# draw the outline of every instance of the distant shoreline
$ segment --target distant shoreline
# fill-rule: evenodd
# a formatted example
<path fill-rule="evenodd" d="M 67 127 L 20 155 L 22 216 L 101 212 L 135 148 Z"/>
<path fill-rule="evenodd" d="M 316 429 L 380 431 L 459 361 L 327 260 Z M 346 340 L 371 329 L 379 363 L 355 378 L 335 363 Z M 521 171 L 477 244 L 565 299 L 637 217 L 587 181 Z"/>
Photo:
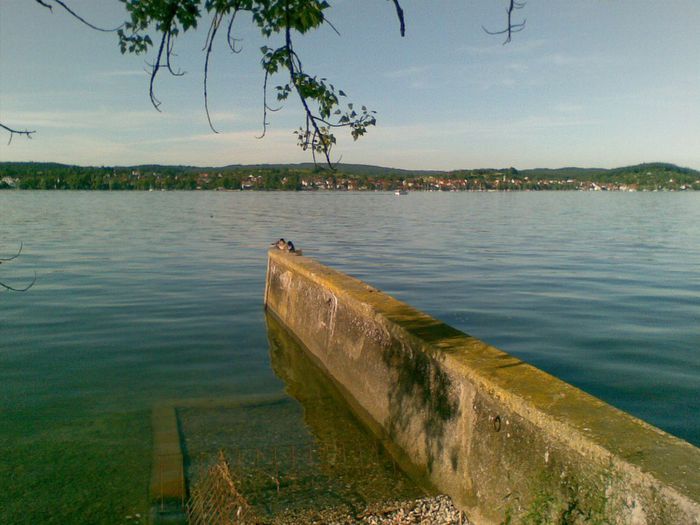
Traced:
<path fill-rule="evenodd" d="M 530 169 L 526 170 L 489 168 L 447 171 L 414 171 L 363 165 L 340 165 L 333 171 L 312 165 L 263 165 L 245 166 L 235 165 L 216 168 L 152 165 L 121 167 L 84 167 L 53 163 L 0 162 L 0 189 L 75 190 L 130 190 L 153 191 L 190 190 L 245 191 L 472 191 L 553 191 L 557 190 L 598 191 L 677 191 L 700 190 L 700 171 L 665 163 L 650 163 L 612 169 L 588 168 Z"/>
<path fill-rule="evenodd" d="M 183 193 L 205 192 L 226 193 L 317 193 L 323 194 L 328 193 L 374 193 L 393 194 L 395 190 L 337 189 L 292 190 L 276 189 L 231 189 L 209 188 L 155 190 L 126 188 L 120 189 L 62 188 L 14 188 L 0 187 L 0 192 L 36 192 L 40 191 L 63 192 L 80 191 L 84 192 L 105 193 L 113 192 L 124 193 L 172 193 L 176 192 Z M 664 188 L 654 189 L 604 188 L 595 189 L 569 188 L 511 189 L 485 189 L 435 190 L 413 189 L 406 193 L 531 193 L 538 192 L 544 193 L 597 192 L 648 193 L 679 193 L 700 191 L 700 188 L 689 187 L 685 188 Z"/>

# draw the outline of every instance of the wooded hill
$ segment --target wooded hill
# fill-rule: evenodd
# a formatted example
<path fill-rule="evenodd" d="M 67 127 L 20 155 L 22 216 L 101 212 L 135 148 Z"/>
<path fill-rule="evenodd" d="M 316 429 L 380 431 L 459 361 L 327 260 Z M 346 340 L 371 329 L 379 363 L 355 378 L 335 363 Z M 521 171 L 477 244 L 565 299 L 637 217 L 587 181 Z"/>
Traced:
<path fill-rule="evenodd" d="M 231 165 L 220 167 L 202 167 L 175 165 L 95 166 L 79 166 L 56 163 L 2 162 L 0 166 L 0 189 L 70 189 L 93 190 L 249 189 L 254 190 L 391 190 L 402 188 L 417 190 L 530 190 L 573 189 L 679 190 L 700 189 L 700 171 L 665 163 L 649 163 L 612 169 L 567 167 L 555 169 L 544 168 L 520 170 L 514 168 L 496 169 L 491 168 L 448 171 L 428 170 L 409 170 L 368 165 L 348 164 L 338 165 L 335 172 L 310 164 Z"/>

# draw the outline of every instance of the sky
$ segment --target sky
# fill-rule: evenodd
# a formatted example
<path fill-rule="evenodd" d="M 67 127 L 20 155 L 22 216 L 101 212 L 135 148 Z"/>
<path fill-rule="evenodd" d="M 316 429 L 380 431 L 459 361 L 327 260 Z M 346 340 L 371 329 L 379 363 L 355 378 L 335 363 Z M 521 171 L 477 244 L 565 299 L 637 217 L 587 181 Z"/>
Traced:
<path fill-rule="evenodd" d="M 392 2 L 385 0 L 332 0 L 327 15 L 340 34 L 327 27 L 295 40 L 307 72 L 325 77 L 356 103 L 377 111 L 377 126 L 357 142 L 341 131 L 332 160 L 410 169 L 460 169 L 486 167 L 615 167 L 646 162 L 669 162 L 700 170 L 700 1 L 689 0 L 530 0 L 515 19 L 527 18 L 526 28 L 504 46 L 502 36 L 486 35 L 481 26 L 495 30 L 504 27 L 506 0 L 403 0 L 407 30 L 402 39 Z M 292 131 L 304 123 L 301 108 L 292 97 L 279 112 L 269 114 L 267 135 L 261 139 L 264 75 L 260 66 L 260 46 L 266 44 L 248 17 L 239 17 L 235 29 L 242 51 L 234 56 L 221 38 L 210 60 L 209 103 L 217 135 L 208 128 L 203 101 L 203 48 L 209 19 L 196 31 L 178 37 L 175 64 L 186 73 L 181 77 L 158 76 L 156 88 L 162 112 L 155 111 L 148 97 L 148 56 L 120 55 L 115 34 L 95 32 L 57 7 L 51 12 L 32 0 L 0 0 L 0 123 L 16 128 L 37 130 L 32 139 L 0 133 L 0 161 L 51 161 L 84 165 L 186 164 L 199 166 L 310 162 L 310 154 L 299 149 Z M 115 27 L 127 18 L 122 3 L 115 0 L 65 0 L 76 12 L 97 25 Z"/>

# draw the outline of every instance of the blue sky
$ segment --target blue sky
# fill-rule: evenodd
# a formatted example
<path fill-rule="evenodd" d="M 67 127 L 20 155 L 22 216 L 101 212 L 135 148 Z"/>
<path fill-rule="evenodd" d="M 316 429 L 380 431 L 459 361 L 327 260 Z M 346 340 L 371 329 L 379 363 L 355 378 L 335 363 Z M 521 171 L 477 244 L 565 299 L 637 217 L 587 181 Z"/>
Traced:
<path fill-rule="evenodd" d="M 420 169 L 448 169 L 513 166 L 519 168 L 575 166 L 611 167 L 660 160 L 700 169 L 700 1 L 694 0 L 531 0 L 518 16 L 527 17 L 527 27 L 506 46 L 502 37 L 485 35 L 480 26 L 498 29 L 505 23 L 505 0 L 403 0 L 408 33 L 401 39 L 392 2 L 379 0 L 335 0 L 328 14 L 341 36 L 326 28 L 296 41 L 307 71 L 327 77 L 355 102 L 378 111 L 378 125 L 357 143 L 343 134 L 333 154 L 336 161 Z M 202 77 L 204 30 L 179 37 L 176 63 L 187 75 L 177 78 L 161 75 L 156 86 L 163 113 L 150 106 L 145 58 L 119 54 L 116 35 L 93 32 L 57 8 L 52 13 L 31 0 L 0 0 L 0 121 L 7 125 L 38 130 L 33 139 L 0 137 L 0 160 L 51 161 L 89 165 L 156 163 L 213 166 L 238 163 L 306 162 L 310 156 L 298 149 L 292 131 L 302 123 L 301 110 L 292 98 L 281 111 L 270 115 L 267 137 L 258 140 L 262 127 L 262 81 L 259 48 L 264 42 L 246 18 L 241 17 L 237 25 L 243 51 L 233 56 L 221 40 L 212 57 L 210 80 L 210 106 L 219 135 L 210 132 L 203 109 Z M 98 25 L 115 26 L 125 19 L 123 5 L 115 0 L 66 0 L 70 6 Z"/>

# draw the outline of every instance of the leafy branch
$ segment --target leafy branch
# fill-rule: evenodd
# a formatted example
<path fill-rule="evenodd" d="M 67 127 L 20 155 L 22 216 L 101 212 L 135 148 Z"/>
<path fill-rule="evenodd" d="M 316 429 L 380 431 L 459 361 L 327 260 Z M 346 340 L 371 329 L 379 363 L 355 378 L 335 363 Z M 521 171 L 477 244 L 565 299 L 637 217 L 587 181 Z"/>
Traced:
<path fill-rule="evenodd" d="M 261 47 L 264 76 L 263 89 L 263 129 L 260 139 L 265 135 L 269 124 L 267 120 L 268 112 L 279 111 L 268 104 L 268 82 L 270 77 L 283 72 L 288 75 L 288 82 L 275 86 L 277 102 L 285 102 L 292 92 L 296 93 L 305 114 L 305 123 L 294 132 L 300 148 L 311 151 L 315 163 L 317 154 L 322 155 L 327 165 L 332 168 L 331 151 L 336 142 L 334 131 L 340 128 L 348 128 L 354 141 L 364 136 L 370 127 L 376 125 L 376 113 L 361 105 L 359 110 L 352 103 L 339 101 L 347 95 L 324 78 L 308 74 L 304 69 L 301 59 L 295 50 L 294 39 L 324 25 L 339 33 L 325 15 L 331 4 L 326 0 L 118 0 L 125 5 L 128 19 L 117 28 L 107 29 L 99 27 L 85 19 L 61 0 L 34 0 L 53 12 L 53 6 L 58 6 L 85 25 L 97 31 L 118 33 L 120 53 L 146 54 L 152 48 L 156 49 L 153 62 L 148 64 L 150 69 L 149 98 L 155 109 L 160 111 L 161 102 L 156 95 L 156 81 L 162 69 L 174 76 L 181 76 L 185 73 L 173 66 L 174 51 L 177 37 L 190 30 L 195 30 L 205 13 L 211 18 L 204 45 L 203 88 L 204 108 L 210 128 L 216 133 L 209 108 L 208 85 L 210 58 L 218 35 L 224 33 L 221 27 L 226 27 L 226 41 L 231 52 L 241 52 L 237 45 L 240 40 L 234 37 L 234 23 L 239 13 L 248 13 L 266 41 Z M 490 31 L 482 27 L 485 32 L 492 35 L 507 34 L 504 44 L 511 42 L 512 34 L 524 29 L 525 21 L 513 23 L 513 12 L 526 6 L 524 1 L 510 0 L 507 12 L 507 27 L 500 31 Z M 401 36 L 405 36 L 406 28 L 404 11 L 399 0 L 389 0 L 395 9 Z M 0 127 L 10 133 L 10 142 L 15 134 L 31 137 L 34 131 L 14 129 L 0 123 Z M 283 42 L 276 46 L 271 43 L 279 38 Z"/>
<path fill-rule="evenodd" d="M 367 132 L 368 127 L 376 124 L 375 114 L 363 106 L 361 111 L 356 111 L 350 103 L 345 110 L 340 108 L 340 97 L 346 96 L 342 90 L 338 90 L 324 78 L 310 75 L 304 70 L 301 59 L 294 48 L 294 35 L 302 35 L 325 24 L 332 26 L 324 14 L 331 5 L 325 0 L 204 0 L 122 0 L 131 17 L 118 32 L 121 51 L 138 54 L 144 53 L 154 46 L 154 40 L 147 31 L 154 28 L 159 42 L 151 70 L 149 94 L 152 103 L 159 111 L 161 104 L 155 94 L 155 81 L 162 68 L 175 76 L 183 73 L 173 69 L 171 62 L 175 41 L 178 35 L 196 27 L 204 9 L 211 18 L 203 49 L 205 53 L 203 90 L 205 110 L 211 130 L 217 132 L 212 122 L 209 106 L 208 93 L 209 64 L 213 47 L 222 24 L 226 24 L 226 40 L 231 51 L 237 54 L 236 39 L 233 35 L 234 20 L 240 12 L 248 12 L 268 43 L 278 36 L 284 37 L 280 47 L 262 46 L 262 66 L 265 76 L 263 84 L 263 138 L 269 124 L 267 120 L 268 111 L 278 111 L 268 104 L 268 80 L 277 73 L 285 71 L 290 79 L 286 84 L 276 86 L 277 100 L 283 103 L 292 91 L 296 93 L 305 112 L 305 125 L 295 131 L 299 146 L 312 152 L 315 162 L 317 153 L 323 155 L 326 163 L 331 166 L 331 150 L 337 139 L 331 130 L 337 128 L 349 128 L 354 141 Z M 398 11 L 403 34 L 404 30 L 403 13 L 397 0 L 393 0 Z"/>
<path fill-rule="evenodd" d="M 343 90 L 338 90 L 324 78 L 309 75 L 304 70 L 301 59 L 294 49 L 292 34 L 293 30 L 302 33 L 324 22 L 323 10 L 329 7 L 326 1 L 316 2 L 314 16 L 301 23 L 293 17 L 295 13 L 290 6 L 290 0 L 286 0 L 284 15 L 284 45 L 275 49 L 262 46 L 263 57 L 262 64 L 265 71 L 265 86 L 269 76 L 285 68 L 289 74 L 290 82 L 276 87 L 278 102 L 286 101 L 293 90 L 297 94 L 305 113 L 305 125 L 294 131 L 299 145 L 303 150 L 310 150 L 316 163 L 316 154 L 322 154 L 327 165 L 333 168 L 330 153 L 337 140 L 332 129 L 341 128 L 350 128 L 351 135 L 355 141 L 367 132 L 367 128 L 376 124 L 375 112 L 363 106 L 361 112 L 355 111 L 352 103 L 347 104 L 347 110 L 340 109 L 340 97 L 347 97 Z M 264 118 L 263 123 L 263 136 L 267 125 Z M 265 104 L 265 111 L 271 108 Z"/>

